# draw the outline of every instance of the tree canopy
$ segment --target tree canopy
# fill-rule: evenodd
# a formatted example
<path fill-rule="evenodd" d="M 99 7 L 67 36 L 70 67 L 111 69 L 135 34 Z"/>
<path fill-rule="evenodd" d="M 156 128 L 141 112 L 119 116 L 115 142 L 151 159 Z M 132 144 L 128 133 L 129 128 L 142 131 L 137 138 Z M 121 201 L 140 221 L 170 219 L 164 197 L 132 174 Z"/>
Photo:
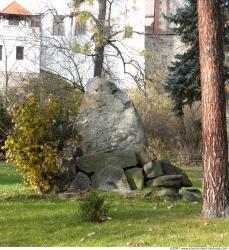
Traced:
<path fill-rule="evenodd" d="M 169 68 L 169 74 L 167 79 L 165 83 L 165 89 L 169 94 L 174 101 L 174 105 L 173 110 L 177 116 L 183 115 L 183 107 L 186 105 L 192 105 L 195 101 L 199 101 L 201 96 L 200 83 L 199 49 L 198 17 L 197 12 L 197 0 L 187 0 L 187 4 L 185 8 L 180 10 L 174 15 L 168 17 L 169 21 L 176 24 L 176 28 L 174 30 L 181 38 L 182 43 L 188 48 L 183 54 L 177 54 L 172 64 Z M 229 1 L 225 0 L 224 6 L 225 16 L 225 28 L 224 32 L 225 42 L 225 54 L 228 53 L 229 35 L 229 27 L 228 23 L 229 17 Z M 229 68 L 225 67 L 225 76 L 228 80 L 228 69 Z"/>

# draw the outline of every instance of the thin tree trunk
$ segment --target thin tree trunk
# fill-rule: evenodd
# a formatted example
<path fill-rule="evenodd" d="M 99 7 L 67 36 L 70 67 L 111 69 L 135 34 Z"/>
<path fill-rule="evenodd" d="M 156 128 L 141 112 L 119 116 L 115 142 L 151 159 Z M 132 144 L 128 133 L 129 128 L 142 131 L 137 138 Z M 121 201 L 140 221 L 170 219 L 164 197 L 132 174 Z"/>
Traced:
<path fill-rule="evenodd" d="M 9 107 L 8 106 L 8 87 L 9 81 L 8 74 L 6 74 L 5 85 L 5 108 Z"/>
<path fill-rule="evenodd" d="M 8 90 L 9 80 L 8 65 L 8 57 L 6 54 L 5 61 L 5 108 L 9 107 L 8 106 Z"/>
<path fill-rule="evenodd" d="M 96 54 L 94 64 L 94 77 L 98 76 L 100 77 L 102 76 L 104 57 L 104 32 L 106 16 L 106 1 L 108 0 L 98 0 L 99 5 L 99 9 L 98 20 L 99 24 L 97 28 L 98 28 L 99 34 L 98 33 L 99 38 L 99 42 L 96 42 L 95 52 Z"/>
<path fill-rule="evenodd" d="M 229 214 L 228 210 L 229 198 L 228 171 L 228 149 L 227 142 L 226 119 L 226 108 L 223 69 L 223 21 L 221 5 L 222 0 L 198 0 L 198 19 L 200 54 L 201 80 L 202 104 L 202 127 L 203 145 L 204 191 L 204 200 L 202 213 L 204 217 L 227 217 Z"/>

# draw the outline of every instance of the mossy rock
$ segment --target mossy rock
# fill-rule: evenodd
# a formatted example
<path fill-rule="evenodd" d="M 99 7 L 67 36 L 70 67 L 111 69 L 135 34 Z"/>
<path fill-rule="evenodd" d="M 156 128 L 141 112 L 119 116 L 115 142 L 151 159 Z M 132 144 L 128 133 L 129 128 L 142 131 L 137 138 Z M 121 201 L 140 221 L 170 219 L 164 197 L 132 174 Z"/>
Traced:
<path fill-rule="evenodd" d="M 142 169 L 140 168 L 132 168 L 127 170 L 126 169 L 125 173 L 127 180 L 132 190 L 142 190 L 144 186 L 144 177 L 142 171 Z"/>

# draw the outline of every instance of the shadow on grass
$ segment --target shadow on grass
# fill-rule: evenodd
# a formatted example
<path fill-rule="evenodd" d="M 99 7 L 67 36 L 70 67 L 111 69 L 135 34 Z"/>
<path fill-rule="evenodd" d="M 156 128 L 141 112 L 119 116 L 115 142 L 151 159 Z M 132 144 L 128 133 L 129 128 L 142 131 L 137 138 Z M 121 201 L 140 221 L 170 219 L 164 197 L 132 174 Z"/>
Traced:
<path fill-rule="evenodd" d="M 22 183 L 22 179 L 21 176 L 17 175 L 8 174 L 4 173 L 0 173 L 0 185 L 5 185 L 20 184 Z"/>

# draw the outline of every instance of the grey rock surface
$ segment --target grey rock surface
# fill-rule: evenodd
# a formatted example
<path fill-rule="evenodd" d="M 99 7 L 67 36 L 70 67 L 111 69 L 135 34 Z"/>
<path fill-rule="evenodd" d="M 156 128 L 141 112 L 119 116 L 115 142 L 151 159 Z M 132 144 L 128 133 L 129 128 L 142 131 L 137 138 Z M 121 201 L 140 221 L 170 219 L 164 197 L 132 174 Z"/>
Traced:
<path fill-rule="evenodd" d="M 182 175 L 182 186 L 185 187 L 190 187 L 192 186 L 192 182 L 191 181 L 188 177 L 186 173 L 181 169 L 171 164 L 170 161 L 166 160 L 159 160 L 160 163 L 163 171 L 163 175 Z"/>
<path fill-rule="evenodd" d="M 159 161 L 155 160 L 157 161 L 151 161 L 144 165 L 144 167 L 143 167 L 146 177 L 147 178 L 149 179 L 158 177 L 163 175 L 163 171 Z"/>
<path fill-rule="evenodd" d="M 114 167 L 120 168 L 124 168 L 133 167 L 137 165 L 137 160 L 135 152 L 134 152 L 130 150 L 125 150 L 127 151 L 116 151 L 107 153 L 103 153 L 103 152 L 92 155 L 87 156 L 83 156 L 76 159 L 76 164 L 79 169 L 87 173 L 93 173 L 97 172 L 102 169 L 109 166 Z"/>
<path fill-rule="evenodd" d="M 145 164 L 151 161 L 156 160 L 156 157 L 153 152 L 150 151 L 148 147 L 143 144 L 134 144 L 130 146 L 130 150 L 131 149 L 136 153 L 138 161 L 141 167 L 142 165 L 142 168 Z"/>
<path fill-rule="evenodd" d="M 78 172 L 75 178 L 72 182 L 69 188 L 68 187 L 68 192 L 84 192 L 90 189 L 91 187 L 91 182 L 87 175 L 83 174 L 85 173 L 79 172 Z"/>
<path fill-rule="evenodd" d="M 116 87 L 115 83 L 97 77 L 92 79 L 88 82 L 77 119 L 76 124 L 76 128 L 81 139 L 80 147 L 81 147 L 85 155 L 95 154 L 99 152 L 109 152 L 115 150 L 123 150 L 130 149 L 132 144 L 140 144 L 147 145 L 147 142 L 141 120 L 127 94 Z"/>
<path fill-rule="evenodd" d="M 127 180 L 123 169 L 115 167 L 105 167 L 98 172 L 93 175 L 92 178 L 92 187 L 95 188 L 105 191 L 117 191 L 124 194 L 130 192 L 131 190 Z"/>
<path fill-rule="evenodd" d="M 202 195 L 198 193 L 185 190 L 180 190 L 180 194 L 182 195 L 183 200 L 193 202 L 197 202 L 201 201 L 202 197 Z"/>
<path fill-rule="evenodd" d="M 195 193 L 201 196 L 202 196 L 202 191 L 201 193 L 200 189 L 196 188 L 186 188 L 188 189 L 183 189 L 180 191 L 187 191 Z"/>
<path fill-rule="evenodd" d="M 144 177 L 142 171 L 142 169 L 140 168 L 132 168 L 127 170 L 126 169 L 125 173 L 127 180 L 132 190 L 142 190 L 144 186 Z"/>
<path fill-rule="evenodd" d="M 182 185 L 182 175 L 163 175 L 165 176 L 161 176 L 156 178 L 152 180 L 152 186 L 155 187 L 171 187 L 179 189 Z"/>

